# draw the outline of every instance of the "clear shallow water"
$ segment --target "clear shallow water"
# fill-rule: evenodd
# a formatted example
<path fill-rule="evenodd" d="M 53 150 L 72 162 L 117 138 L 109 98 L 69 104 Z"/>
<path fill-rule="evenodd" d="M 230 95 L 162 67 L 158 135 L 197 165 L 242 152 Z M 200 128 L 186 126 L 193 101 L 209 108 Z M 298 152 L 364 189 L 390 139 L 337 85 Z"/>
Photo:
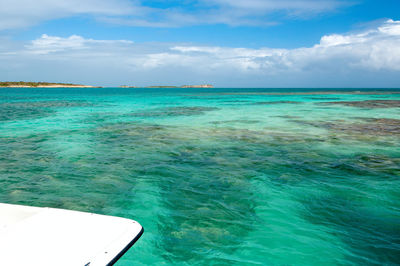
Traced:
<path fill-rule="evenodd" d="M 299 265 L 396 265 L 400 259 L 400 109 L 396 104 L 400 99 L 400 94 L 310 94 L 265 94 L 266 90 L 247 89 L 185 90 L 105 89 L 0 89 L 0 202 L 55 207 L 120 216 L 137 220 L 145 227 L 145 234 L 117 265 L 171 264 L 176 265 Z"/>

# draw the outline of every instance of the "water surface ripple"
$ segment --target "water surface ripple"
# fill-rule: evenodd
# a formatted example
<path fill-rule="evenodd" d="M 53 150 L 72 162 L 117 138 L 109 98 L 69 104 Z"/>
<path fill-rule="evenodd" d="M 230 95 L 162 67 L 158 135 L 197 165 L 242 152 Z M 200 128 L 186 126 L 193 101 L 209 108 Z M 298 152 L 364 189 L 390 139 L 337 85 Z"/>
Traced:
<path fill-rule="evenodd" d="M 311 90 L 280 93 L 276 91 L 240 89 L 218 89 L 214 91 L 192 90 L 120 89 L 114 88 L 78 90 L 74 89 L 0 89 L 0 202 L 62 208 L 119 216 L 137 220 L 145 227 L 145 233 L 138 243 L 119 261 L 118 265 L 194 265 L 399 265 L 400 250 L 400 93 L 396 92 L 343 93 L 339 92 L 319 93 Z"/>

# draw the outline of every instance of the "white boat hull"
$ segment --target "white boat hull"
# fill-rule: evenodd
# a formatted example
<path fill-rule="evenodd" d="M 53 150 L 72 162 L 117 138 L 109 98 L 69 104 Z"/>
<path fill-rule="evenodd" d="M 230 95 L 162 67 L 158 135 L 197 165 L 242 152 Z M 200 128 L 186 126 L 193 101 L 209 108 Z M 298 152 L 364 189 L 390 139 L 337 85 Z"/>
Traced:
<path fill-rule="evenodd" d="M 0 203 L 0 265 L 16 266 L 27 265 L 86 265 L 90 266 L 101 265 L 112 265 L 139 239 L 143 232 L 142 226 L 135 221 L 128 219 L 82 212 L 50 208 L 44 208 L 5 204 Z"/>

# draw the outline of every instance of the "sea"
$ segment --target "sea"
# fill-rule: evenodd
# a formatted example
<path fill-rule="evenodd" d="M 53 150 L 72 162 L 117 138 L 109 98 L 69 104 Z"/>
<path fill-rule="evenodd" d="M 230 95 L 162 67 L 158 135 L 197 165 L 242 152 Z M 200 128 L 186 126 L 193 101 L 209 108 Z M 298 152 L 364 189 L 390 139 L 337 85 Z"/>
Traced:
<path fill-rule="evenodd" d="M 400 265 L 400 90 L 376 89 L 278 89 L 216 88 L 212 89 L 178 88 L 0 88 L 0 202 L 6 203 L 59 208 L 117 216 L 137 220 L 144 228 L 144 234 L 116 265 Z"/>

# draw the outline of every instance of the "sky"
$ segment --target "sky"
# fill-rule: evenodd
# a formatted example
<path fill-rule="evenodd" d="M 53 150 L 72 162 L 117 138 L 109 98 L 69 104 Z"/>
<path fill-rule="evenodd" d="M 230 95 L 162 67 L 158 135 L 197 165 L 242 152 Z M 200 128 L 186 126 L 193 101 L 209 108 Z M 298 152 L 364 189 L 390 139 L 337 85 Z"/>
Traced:
<path fill-rule="evenodd" d="M 230 0 L 73 0 L 0 0 L 0 81 L 34 81 L 63 82 L 105 86 L 131 85 L 136 86 L 200 84 L 212 84 L 217 87 L 330 88 L 400 88 L 400 0 Z"/>

